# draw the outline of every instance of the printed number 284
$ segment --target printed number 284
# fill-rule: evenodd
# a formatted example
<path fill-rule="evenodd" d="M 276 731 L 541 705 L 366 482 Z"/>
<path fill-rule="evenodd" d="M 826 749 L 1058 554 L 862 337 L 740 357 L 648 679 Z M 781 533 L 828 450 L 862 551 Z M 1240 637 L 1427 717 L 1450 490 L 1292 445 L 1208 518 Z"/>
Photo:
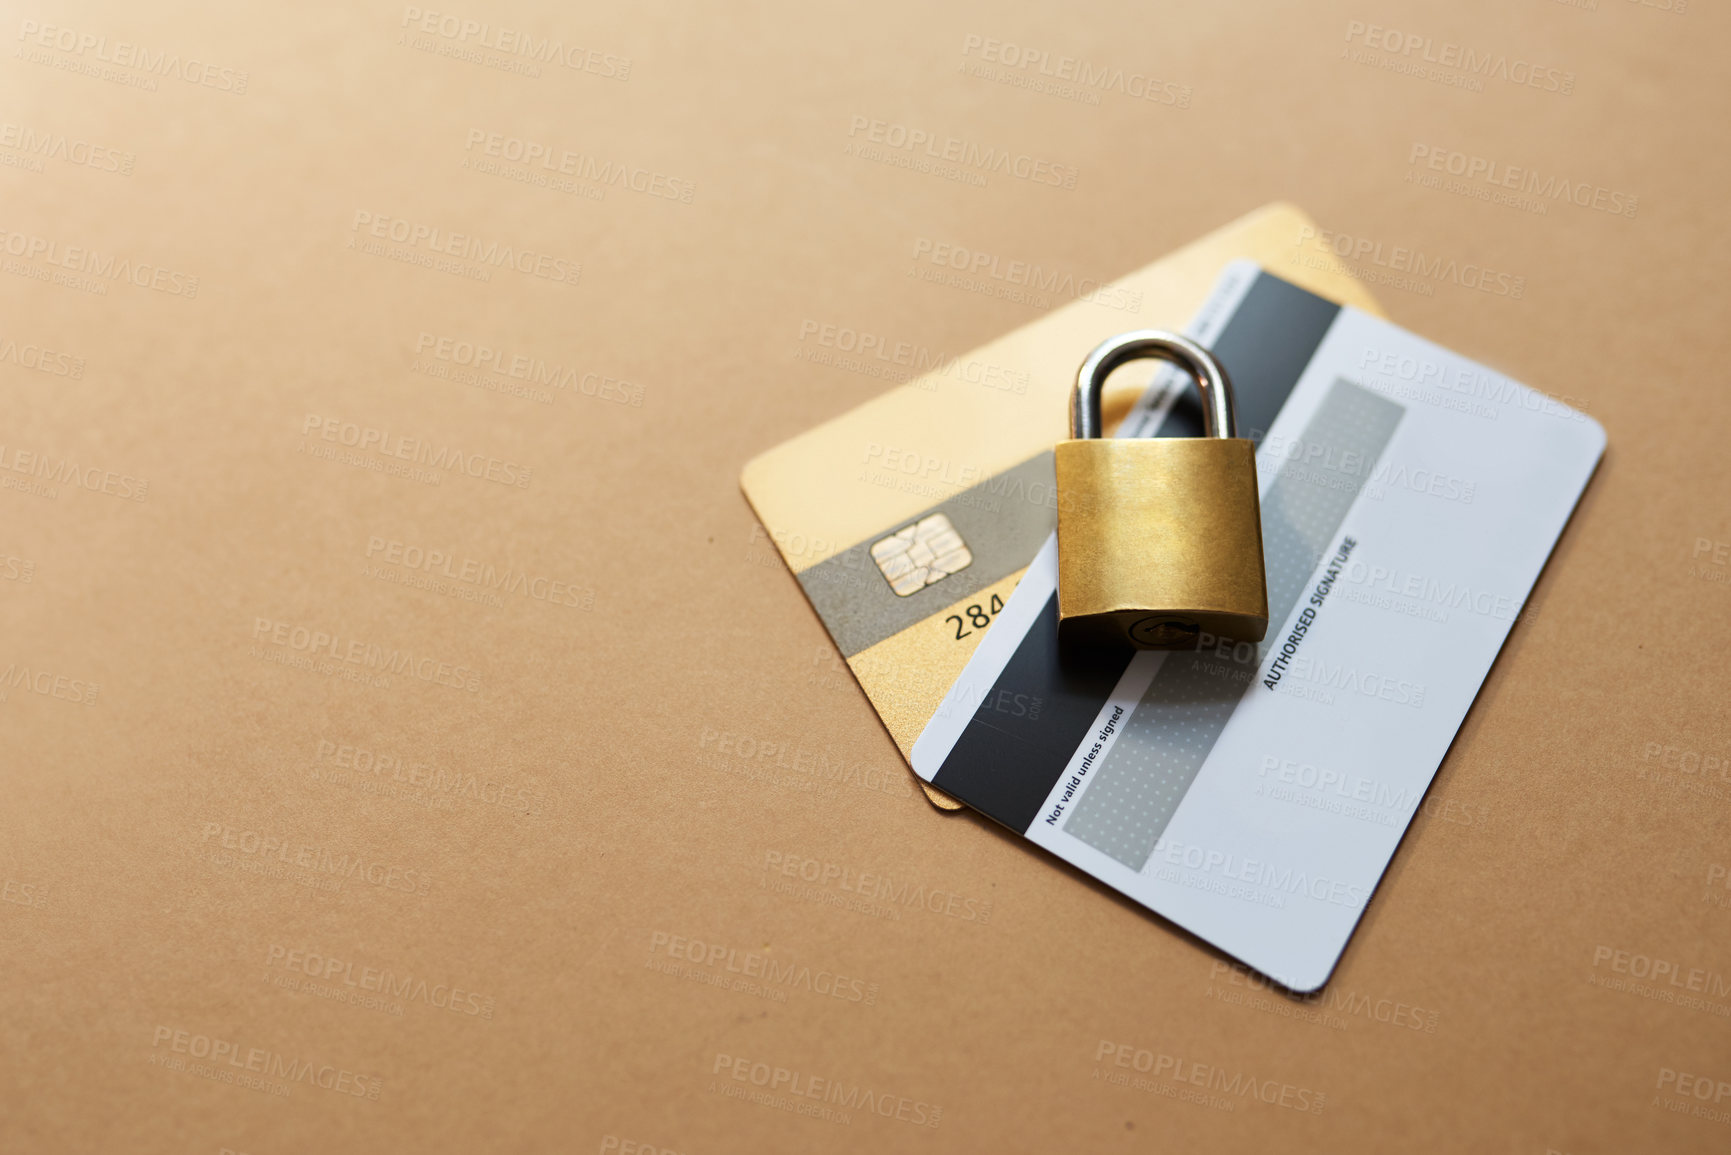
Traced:
<path fill-rule="evenodd" d="M 994 594 L 987 605 L 970 605 L 965 609 L 966 619 L 961 615 L 955 614 L 946 617 L 946 621 L 955 623 L 955 639 L 959 640 L 989 625 L 993 617 L 1003 609 L 1004 603 L 999 595 Z"/>

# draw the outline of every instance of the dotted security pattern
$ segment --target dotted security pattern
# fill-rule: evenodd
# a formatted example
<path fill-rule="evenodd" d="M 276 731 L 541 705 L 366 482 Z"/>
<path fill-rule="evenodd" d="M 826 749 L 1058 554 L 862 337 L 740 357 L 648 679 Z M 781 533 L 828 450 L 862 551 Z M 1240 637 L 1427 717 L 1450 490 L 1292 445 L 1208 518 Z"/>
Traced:
<path fill-rule="evenodd" d="M 1400 404 L 1339 378 L 1302 434 L 1303 453 L 1283 464 L 1261 506 L 1271 628 L 1253 663 L 1222 661 L 1209 654 L 1169 653 L 1117 741 L 1094 773 L 1094 778 L 1065 823 L 1067 833 L 1140 872 L 1269 650 L 1279 646 L 1284 635 L 1276 633 L 1299 602 L 1365 480 L 1389 442 L 1405 409 Z M 1347 472 L 1338 466 L 1355 453 L 1358 468 Z"/>

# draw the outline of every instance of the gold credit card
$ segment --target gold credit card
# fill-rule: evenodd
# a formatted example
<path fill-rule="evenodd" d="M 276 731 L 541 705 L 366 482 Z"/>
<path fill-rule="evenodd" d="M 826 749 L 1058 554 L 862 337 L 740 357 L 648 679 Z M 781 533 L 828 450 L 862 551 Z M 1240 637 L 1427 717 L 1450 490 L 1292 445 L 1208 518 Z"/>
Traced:
<path fill-rule="evenodd" d="M 1067 434 L 1068 396 L 1078 365 L 1097 343 L 1117 333 L 1138 328 L 1181 329 L 1204 301 L 1222 267 L 1239 258 L 1254 260 L 1318 295 L 1380 315 L 1365 287 L 1328 254 L 1298 247 L 1316 225 L 1295 207 L 1270 204 L 1072 303 L 751 459 L 741 475 L 745 494 L 905 758 L 1027 566 L 1055 526 L 1057 501 L 1051 450 Z M 1108 390 L 1107 414 L 1122 416 L 1140 393 L 1147 376 L 1131 390 Z M 922 783 L 933 803 L 949 810 L 960 805 Z"/>

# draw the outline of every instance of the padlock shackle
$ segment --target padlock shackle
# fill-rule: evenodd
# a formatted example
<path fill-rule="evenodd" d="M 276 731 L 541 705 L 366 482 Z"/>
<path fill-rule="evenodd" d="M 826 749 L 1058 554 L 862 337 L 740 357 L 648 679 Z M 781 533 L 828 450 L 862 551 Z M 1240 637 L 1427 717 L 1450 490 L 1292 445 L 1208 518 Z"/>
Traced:
<path fill-rule="evenodd" d="M 1159 330 L 1137 330 L 1112 337 L 1095 348 L 1079 368 L 1071 399 L 1071 438 L 1090 439 L 1102 436 L 1101 393 L 1106 378 L 1117 368 L 1133 360 L 1158 359 L 1178 365 L 1195 380 L 1201 393 L 1204 437 L 1236 438 L 1235 405 L 1231 385 L 1223 367 L 1208 350 L 1181 335 Z"/>

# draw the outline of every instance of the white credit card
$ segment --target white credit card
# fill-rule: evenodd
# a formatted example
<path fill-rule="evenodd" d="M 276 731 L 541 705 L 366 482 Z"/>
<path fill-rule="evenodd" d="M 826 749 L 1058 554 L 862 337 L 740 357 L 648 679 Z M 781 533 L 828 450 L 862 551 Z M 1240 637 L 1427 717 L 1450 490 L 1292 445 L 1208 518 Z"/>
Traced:
<path fill-rule="evenodd" d="M 1256 645 L 1204 638 L 1194 651 L 1061 653 L 1056 640 L 1056 542 L 1047 542 L 912 751 L 916 774 L 1291 989 L 1310 992 L 1326 982 L 1605 448 L 1603 428 L 1582 413 L 1380 319 L 1320 299 L 1244 261 L 1229 266 L 1189 332 L 1219 356 L 1236 388 L 1239 433 L 1255 438 L 1270 611 L 1267 639 Z M 1120 435 L 1194 435 L 1200 431 L 1193 389 L 1168 371 Z"/>

